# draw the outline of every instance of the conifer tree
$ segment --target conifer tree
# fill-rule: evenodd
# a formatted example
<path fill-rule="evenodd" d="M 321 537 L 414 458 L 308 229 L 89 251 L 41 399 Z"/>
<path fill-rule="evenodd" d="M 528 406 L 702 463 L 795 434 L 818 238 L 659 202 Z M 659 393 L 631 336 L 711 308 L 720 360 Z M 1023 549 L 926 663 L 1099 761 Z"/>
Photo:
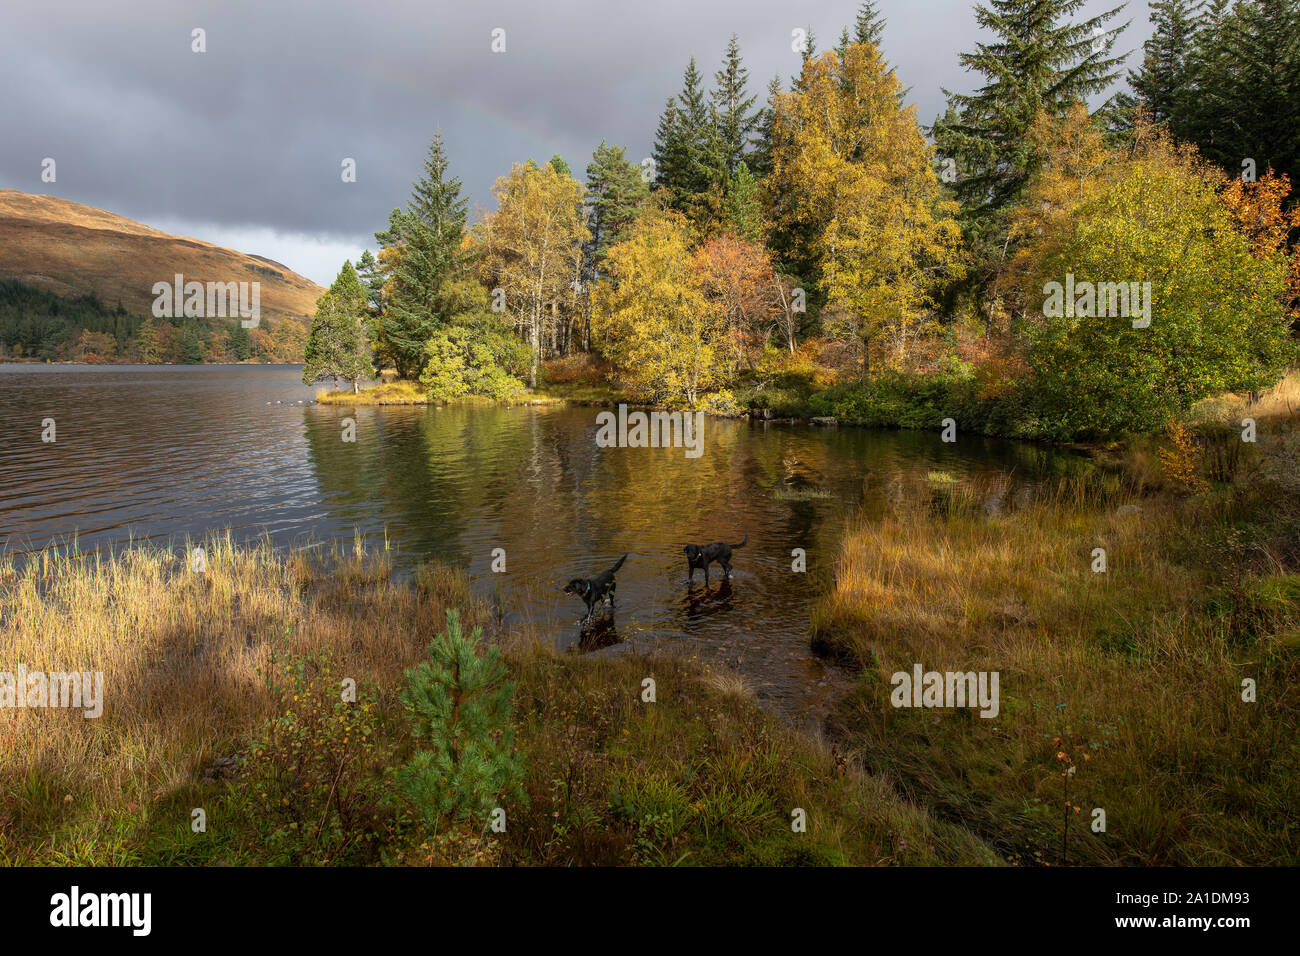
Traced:
<path fill-rule="evenodd" d="M 152 364 L 160 361 L 160 352 L 159 337 L 153 316 L 148 316 L 141 325 L 137 333 L 136 350 L 141 363 Z"/>
<path fill-rule="evenodd" d="M 1032 175 L 1041 164 L 1029 133 L 1040 114 L 1061 117 L 1070 106 L 1106 89 L 1114 80 L 1122 60 L 1112 55 L 1113 38 L 1128 24 L 1105 28 L 1124 8 L 1116 7 L 1076 23 L 1070 20 L 1086 0 L 989 0 L 975 9 L 978 24 L 995 35 L 993 41 L 977 43 L 975 51 L 960 55 L 962 66 L 987 78 L 984 86 L 969 94 L 948 94 L 948 111 L 931 127 L 938 154 L 956 162 L 957 179 L 951 186 L 962 206 L 963 229 L 975 261 L 969 276 L 978 291 L 988 287 L 1010 256 L 1010 210 L 1020 201 Z M 991 304 L 987 322 L 994 321 Z"/>
<path fill-rule="evenodd" d="M 682 90 L 676 98 L 670 99 L 661 118 L 653 153 L 656 171 L 656 185 L 667 190 L 670 204 L 683 212 L 690 207 L 694 198 L 706 192 L 710 183 L 710 172 L 716 165 L 713 159 L 715 140 L 713 118 L 695 61 L 692 56 L 684 73 Z"/>
<path fill-rule="evenodd" d="M 649 195 L 648 187 L 640 170 L 625 159 L 625 147 L 608 145 L 603 140 L 593 153 L 592 162 L 587 165 L 585 199 L 588 212 L 588 225 L 591 235 L 588 245 L 589 281 L 594 281 L 598 276 L 608 248 L 626 238 L 631 227 Z"/>
<path fill-rule="evenodd" d="M 956 159 L 960 172 L 956 191 L 970 213 L 977 217 L 990 214 L 1019 199 L 1037 164 L 1028 133 L 1041 111 L 1060 117 L 1071 104 L 1106 89 L 1115 79 L 1121 59 L 1111 55 L 1111 41 L 1123 27 L 1104 28 L 1123 8 L 1117 7 L 1075 24 L 1067 19 L 1081 7 L 1085 0 L 992 0 L 975 8 L 979 25 L 997 35 L 993 42 L 976 44 L 976 51 L 960 55 L 962 66 L 986 77 L 988 82 L 972 94 L 955 94 L 945 90 L 957 122 L 937 122 L 933 130 L 939 154 Z"/>
<path fill-rule="evenodd" d="M 1150 19 L 1153 26 L 1152 36 L 1144 43 L 1144 58 L 1140 68 L 1129 73 L 1129 84 L 1137 95 L 1137 104 L 1141 106 L 1152 123 L 1170 123 L 1172 134 L 1179 139 L 1185 138 L 1186 98 L 1190 92 L 1189 68 L 1198 29 L 1202 0 L 1153 0 L 1150 9 Z"/>
<path fill-rule="evenodd" d="M 435 637 L 429 645 L 429 658 L 406 671 L 406 688 L 401 696 L 420 747 L 398 774 L 402 789 L 420 812 L 427 830 L 433 833 L 455 820 L 479 821 L 486 828 L 487 814 L 502 801 L 522 799 L 521 763 L 514 751 L 510 706 L 514 688 L 496 647 L 479 648 L 481 629 L 476 628 L 470 636 L 463 636 L 457 610 L 448 610 L 446 632 Z"/>
<path fill-rule="evenodd" d="M 378 262 L 369 249 L 362 252 L 357 264 L 357 273 L 366 291 L 366 301 L 369 308 L 373 311 L 377 311 L 382 303 L 382 291 L 384 278 Z"/>
<path fill-rule="evenodd" d="M 1188 71 L 1193 93 L 1184 99 L 1185 121 L 1170 124 L 1231 175 L 1238 176 L 1253 166 L 1259 178 L 1270 168 L 1291 178 L 1294 196 L 1300 175 L 1300 4 L 1295 0 L 1241 0 L 1230 6 L 1227 0 L 1212 0 L 1206 8 Z"/>
<path fill-rule="evenodd" d="M 461 195 L 461 179 L 448 175 L 449 164 L 440 133 L 431 143 L 422 178 L 415 183 L 406 213 L 395 215 L 390 232 L 400 232 L 401 251 L 393 276 L 393 290 L 381 327 L 381 346 L 394 362 L 400 375 L 411 379 L 423 368 L 425 342 L 447 321 L 440 295 L 443 285 L 463 274 L 469 256 L 463 246 L 468 203 Z"/>
<path fill-rule="evenodd" d="M 372 369 L 372 359 L 364 328 L 366 294 L 350 261 L 345 261 L 340 273 L 328 291 L 319 298 L 305 349 L 304 385 L 328 378 L 333 379 L 335 391 L 341 378 L 351 381 L 355 392 L 359 380 L 368 376 Z"/>
<path fill-rule="evenodd" d="M 767 87 L 768 94 L 765 106 L 756 125 L 756 133 L 754 145 L 749 164 L 751 171 L 760 180 L 766 176 L 771 168 L 771 149 L 773 121 L 782 89 L 779 76 L 774 76 Z"/>
<path fill-rule="evenodd" d="M 741 163 L 745 161 L 750 150 L 751 140 L 761 114 L 753 109 L 756 97 L 747 94 L 748 70 L 743 66 L 736 35 L 732 34 L 728 43 L 722 67 L 715 73 L 715 87 L 711 95 L 713 111 L 716 119 L 720 163 L 727 176 L 734 174 Z"/>
<path fill-rule="evenodd" d="M 724 203 L 724 211 L 727 227 L 739 237 L 753 243 L 761 242 L 764 237 L 764 227 L 758 182 L 750 172 L 747 164 L 742 162 L 728 183 Z"/>

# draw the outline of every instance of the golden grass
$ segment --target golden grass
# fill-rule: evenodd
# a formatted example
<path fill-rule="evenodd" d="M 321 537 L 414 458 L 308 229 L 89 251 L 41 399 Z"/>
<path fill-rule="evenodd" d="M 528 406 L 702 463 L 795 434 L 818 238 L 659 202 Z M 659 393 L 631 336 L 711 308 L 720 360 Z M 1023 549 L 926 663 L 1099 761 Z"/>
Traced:
<path fill-rule="evenodd" d="M 256 863 L 283 861 L 284 846 L 271 849 L 259 824 L 271 808 L 262 792 L 269 772 L 256 757 L 269 718 L 282 719 L 266 677 L 294 658 L 325 655 L 332 674 L 353 677 L 376 716 L 378 740 L 357 755 L 356 773 L 379 783 L 411 748 L 399 696 L 405 669 L 422 659 L 448 608 L 458 608 L 467 630 L 488 621 L 488 609 L 470 595 L 464 576 L 441 565 L 422 566 L 411 584 L 393 582 L 385 551 L 364 547 L 284 554 L 269 547 L 239 548 L 226 537 L 205 540 L 206 570 L 197 573 L 187 559 L 156 549 L 133 549 L 112 557 L 75 558 L 46 551 L 28 563 L 0 562 L 0 641 L 7 666 L 49 671 L 102 671 L 105 682 L 104 715 L 93 720 L 67 709 L 0 709 L 0 862 L 86 865 Z M 497 840 L 455 830 L 431 845 L 401 827 L 384 829 L 374 862 L 574 865 L 600 863 L 996 863 L 996 857 L 975 836 L 899 799 L 888 784 L 847 766 L 822 743 L 801 736 L 760 711 L 743 680 L 675 656 L 560 654 L 527 623 L 496 635 L 517 686 L 514 703 L 515 740 L 525 761 L 527 802 L 512 806 L 508 833 Z M 190 833 L 188 814 L 204 806 L 215 826 L 204 838 Z M 656 704 L 641 702 L 642 678 L 653 674 L 659 686 Z M 233 759 L 242 770 L 230 781 L 207 772 Z M 807 834 L 793 833 L 790 814 L 798 807 L 807 812 Z"/>
<path fill-rule="evenodd" d="M 333 651 L 355 679 L 391 682 L 420 657 L 446 606 L 473 609 L 462 581 L 438 568 L 425 569 L 415 590 L 391 585 L 383 554 L 339 554 L 337 568 L 323 577 L 303 557 L 279 555 L 266 545 L 250 550 L 235 548 L 227 537 L 205 541 L 207 571 L 196 574 L 180 557 L 156 550 L 131 550 L 114 557 L 79 560 L 45 553 L 20 571 L 8 560 L 0 569 L 0 612 L 7 665 L 25 664 L 28 670 L 103 672 L 105 688 L 104 716 L 92 720 L 66 709 L 0 709 L 0 781 L 12 787 L 16 775 L 36 772 L 49 784 L 77 798 L 144 801 L 184 784 L 235 746 L 236 740 L 268 715 L 268 697 L 258 670 L 267 666 L 272 648 Z"/>
<path fill-rule="evenodd" d="M 836 571 L 835 589 L 814 613 L 814 642 L 864 669 L 864 679 L 837 716 L 837 727 L 869 770 L 895 778 L 904 793 L 946 818 L 959 819 L 1015 861 L 1177 864 L 1294 863 L 1300 858 L 1300 836 L 1283 825 L 1295 796 L 1300 755 L 1295 627 L 1300 624 L 1300 577 L 1294 576 L 1293 524 L 1273 513 L 1270 527 L 1241 542 L 1226 531 L 1238 518 L 1225 503 L 1089 495 L 1076 484 L 1020 511 L 997 517 L 984 514 L 978 494 L 939 498 L 940 508 L 905 505 L 876 523 L 863 523 L 848 535 Z M 974 718 L 969 711 L 896 709 L 890 704 L 891 676 L 919 664 L 936 671 L 997 671 L 1001 682 L 1001 714 L 995 719 Z M 1108 815 L 1106 835 L 1089 833 L 1090 812 L 1100 806 Z M 1247 676 L 1258 681 L 1259 702 L 1243 703 L 1241 681 Z M 1062 850 L 1067 781 L 1074 837 Z M 1105 548 L 1107 571 L 1093 572 L 1093 548 Z M 1262 591 L 1284 596 L 1261 602 Z M 910 500 L 926 502 L 923 487 Z"/>
<path fill-rule="evenodd" d="M 1300 369 L 1289 371 L 1275 386 L 1259 393 L 1259 401 L 1251 403 L 1248 395 L 1227 394 L 1203 401 L 1194 409 L 1193 418 L 1199 420 L 1219 420 L 1237 423 L 1245 417 L 1252 417 L 1257 420 L 1284 418 L 1292 418 L 1300 414 Z"/>

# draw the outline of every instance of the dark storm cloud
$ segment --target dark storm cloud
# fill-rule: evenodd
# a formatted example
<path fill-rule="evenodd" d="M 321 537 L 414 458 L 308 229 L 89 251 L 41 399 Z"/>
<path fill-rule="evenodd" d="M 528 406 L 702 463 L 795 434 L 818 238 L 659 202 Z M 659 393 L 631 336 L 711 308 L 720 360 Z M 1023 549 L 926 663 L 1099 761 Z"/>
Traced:
<path fill-rule="evenodd" d="M 793 3 L 774 0 L 695 0 L 447 3 L 403 0 L 191 3 L 168 0 L 118 5 L 94 0 L 47 0 L 4 11 L 0 35 L 0 85 L 6 91 L 0 113 L 0 186 L 59 195 L 147 222 L 200 223 L 349 240 L 366 239 L 406 197 L 433 131 L 441 130 L 474 204 L 492 207 L 491 184 L 515 162 L 561 153 L 579 176 L 600 140 L 626 145 L 634 162 L 648 155 L 659 113 L 692 54 L 710 83 L 728 36 L 736 32 L 760 102 L 773 73 L 788 81 L 800 59 L 791 49 L 791 29 L 810 25 L 824 51 L 856 14 L 856 0 Z M 969 89 L 957 59 L 977 38 L 969 0 L 882 0 L 887 25 L 883 47 L 927 124 L 943 106 L 940 88 Z M 1145 3 L 1134 3 L 1121 18 L 1134 20 L 1119 49 L 1138 49 L 1148 32 Z M 58 161 L 58 183 L 40 182 L 40 162 L 47 155 Z M 343 157 L 357 159 L 358 183 L 339 181 Z M 191 29 L 206 29 L 207 53 L 191 53 Z M 491 30 L 505 28 L 507 52 L 491 53 Z M 1114 5 L 1090 0 L 1088 12 Z"/>

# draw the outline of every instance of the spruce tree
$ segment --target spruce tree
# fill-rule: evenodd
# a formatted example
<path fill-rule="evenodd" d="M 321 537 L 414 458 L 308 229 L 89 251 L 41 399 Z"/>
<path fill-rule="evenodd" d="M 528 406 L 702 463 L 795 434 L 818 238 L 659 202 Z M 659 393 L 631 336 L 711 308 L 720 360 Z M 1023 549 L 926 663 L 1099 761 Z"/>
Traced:
<path fill-rule="evenodd" d="M 1111 86 L 1122 60 L 1112 55 L 1113 38 L 1128 24 L 1106 28 L 1124 7 L 1116 7 L 1077 23 L 1070 20 L 1086 0 L 989 0 L 975 8 L 978 24 L 996 37 L 960 57 L 962 66 L 987 78 L 985 85 L 969 95 L 948 92 L 948 109 L 931 127 L 938 155 L 955 162 L 957 177 L 951 187 L 961 206 L 961 221 L 973 261 L 965 283 L 979 294 L 988 289 L 1011 255 L 1010 215 L 1042 161 L 1028 135 L 1040 113 L 1062 117 L 1072 102 L 1083 101 Z M 992 296 L 986 317 L 986 331 L 992 328 L 996 298 Z"/>
<path fill-rule="evenodd" d="M 1186 98 L 1190 92 L 1189 68 L 1197 33 L 1202 2 L 1198 0 L 1153 0 L 1150 9 L 1150 18 L 1153 28 L 1152 36 L 1144 43 L 1144 58 L 1140 68 L 1129 73 L 1129 83 L 1137 96 L 1137 104 L 1141 106 L 1152 123 L 1169 123 L 1176 138 L 1185 138 L 1186 130 L 1182 128 L 1186 115 Z"/>
<path fill-rule="evenodd" d="M 887 21 L 880 15 L 873 0 L 864 0 L 855 19 L 854 28 L 851 33 L 847 25 L 842 31 L 836 51 L 842 61 L 850 43 L 868 43 L 880 49 L 882 43 L 883 31 Z"/>
<path fill-rule="evenodd" d="M 798 93 L 804 92 L 803 79 L 804 68 L 816 55 L 816 41 L 813 29 L 809 25 L 806 29 L 806 39 L 804 47 L 801 53 L 801 65 L 799 73 L 791 79 L 791 91 Z"/>
<path fill-rule="evenodd" d="M 656 170 L 656 186 L 667 191 L 670 205 L 682 212 L 689 210 L 695 198 L 708 190 L 714 166 L 715 136 L 713 118 L 695 61 L 692 56 L 684 73 L 682 90 L 676 98 L 670 98 L 660 121 L 653 152 Z"/>
<path fill-rule="evenodd" d="M 227 330 L 227 350 L 236 360 L 241 362 L 250 358 L 252 354 L 252 344 L 249 330 L 240 323 L 237 323 Z"/>
<path fill-rule="evenodd" d="M 711 96 L 713 110 L 716 120 L 719 158 L 727 176 L 732 175 L 747 157 L 760 114 L 754 110 L 755 97 L 748 95 L 748 70 L 743 66 L 736 35 L 732 34 L 728 43 L 722 67 L 715 73 L 715 87 Z"/>
<path fill-rule="evenodd" d="M 756 125 L 756 134 L 749 164 L 751 171 L 760 180 L 766 176 L 771 168 L 771 156 L 772 128 L 779 98 L 782 92 L 782 86 L 779 76 L 774 76 L 767 87 L 768 94 L 765 106 L 761 113 Z"/>
<path fill-rule="evenodd" d="M 764 228 L 758 182 L 750 172 L 746 163 L 742 162 L 728 183 L 724 205 L 724 210 L 726 222 L 731 231 L 741 238 L 754 243 L 763 242 Z"/>
<path fill-rule="evenodd" d="M 955 94 L 945 90 L 952 111 L 932 127 L 939 154 L 956 160 L 960 174 L 955 188 L 968 216 L 978 219 L 990 216 L 1019 199 L 1039 161 L 1033 154 L 1027 134 L 1041 110 L 1059 117 L 1073 101 L 1085 100 L 1112 85 L 1122 60 L 1111 55 L 1111 42 L 1127 24 L 1105 30 L 1105 25 L 1120 13 L 1122 5 L 1078 23 L 1068 21 L 1086 0 L 992 0 L 975 8 L 978 25 L 996 34 L 996 41 L 976 44 L 976 51 L 960 55 L 962 66 L 987 78 L 988 82 L 972 94 Z"/>
<path fill-rule="evenodd" d="M 406 213 L 395 218 L 392 231 L 400 231 L 401 251 L 393 277 L 394 290 L 381 326 L 382 346 L 395 363 L 399 375 L 409 378 L 417 377 L 423 365 L 425 342 L 447 321 L 439 295 L 444 285 L 466 269 L 468 256 L 462 246 L 467 219 L 468 200 L 461 198 L 462 180 L 448 174 L 448 161 L 440 133 L 431 143 L 422 178 L 415 183 Z"/>
<path fill-rule="evenodd" d="M 1241 0 L 1230 6 L 1227 0 L 1211 0 L 1205 10 L 1188 70 L 1193 93 L 1184 99 L 1185 121 L 1170 124 L 1231 175 L 1241 175 L 1251 160 L 1259 177 L 1269 168 L 1291 177 L 1294 196 L 1300 174 L 1300 4 L 1295 0 Z"/>
<path fill-rule="evenodd" d="M 373 254 L 367 248 L 362 254 L 357 263 L 357 274 L 366 290 L 366 298 L 367 304 L 372 311 L 377 311 L 382 303 L 382 291 L 384 278 L 378 262 Z"/>

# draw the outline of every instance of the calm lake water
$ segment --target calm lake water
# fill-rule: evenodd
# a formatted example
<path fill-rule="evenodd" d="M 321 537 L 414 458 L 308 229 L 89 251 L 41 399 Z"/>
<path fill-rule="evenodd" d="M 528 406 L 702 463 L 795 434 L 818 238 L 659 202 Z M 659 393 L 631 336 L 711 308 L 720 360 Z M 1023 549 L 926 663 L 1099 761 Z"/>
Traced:
<path fill-rule="evenodd" d="M 764 703 L 792 719 L 813 719 L 843 677 L 809 653 L 807 635 L 810 605 L 828 586 L 845 521 L 861 509 L 879 510 L 903 478 L 941 469 L 955 475 L 1008 476 L 1012 496 L 1048 474 L 1075 467 L 1073 456 L 1036 446 L 974 439 L 944 445 L 936 433 L 869 431 L 706 419 L 703 456 L 688 459 L 682 449 L 601 449 L 595 444 L 597 408 L 349 408 L 317 406 L 295 366 L 205 366 L 189 367 L 0 365 L 0 547 L 19 554 L 74 542 L 82 552 L 118 548 L 130 540 L 182 546 L 185 539 L 228 527 L 240 541 L 268 536 L 289 549 L 362 533 L 377 548 L 386 536 L 399 570 L 435 556 L 466 569 L 484 595 L 499 595 L 507 622 L 526 616 L 564 647 L 579 645 L 582 602 L 557 590 L 569 578 L 602 572 L 626 551 L 613 626 L 600 632 L 601 653 L 665 644 L 742 673 Z M 686 543 L 738 542 L 748 533 L 749 546 L 736 552 L 734 580 L 689 586 L 682 548 Z M 806 550 L 808 573 L 790 571 L 794 548 Z M 55 419 L 57 442 L 42 443 L 42 420 Z M 505 549 L 507 573 L 490 571 L 495 548 Z M 344 417 L 356 419 L 355 443 L 342 441 Z M 791 493 L 811 490 L 821 496 L 792 500 Z"/>

